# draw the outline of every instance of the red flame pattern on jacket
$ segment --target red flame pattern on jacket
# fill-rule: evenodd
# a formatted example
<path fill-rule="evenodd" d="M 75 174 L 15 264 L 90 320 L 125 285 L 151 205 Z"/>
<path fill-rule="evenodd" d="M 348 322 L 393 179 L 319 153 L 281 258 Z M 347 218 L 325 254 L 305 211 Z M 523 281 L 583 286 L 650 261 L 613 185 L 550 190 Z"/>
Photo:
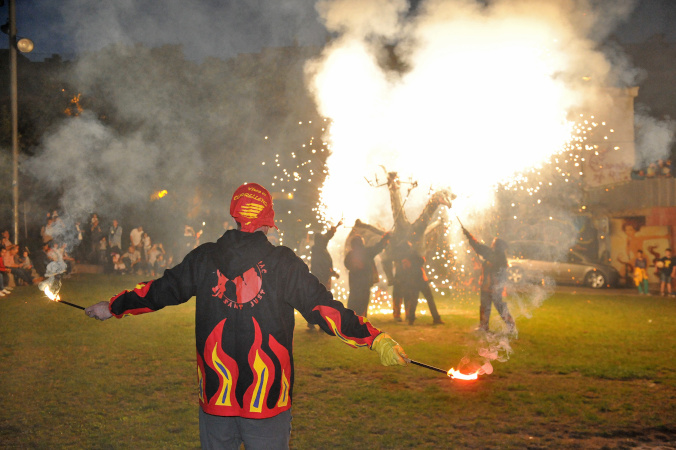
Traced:
<path fill-rule="evenodd" d="M 267 400 L 269 391 L 275 376 L 275 367 L 270 357 L 261 349 L 262 337 L 260 327 L 255 318 L 252 318 L 255 329 L 255 339 L 248 356 L 249 365 L 252 369 L 254 374 L 254 382 L 247 390 L 244 396 L 244 408 L 248 408 L 250 412 L 261 413 L 263 417 L 268 417 L 270 409 L 267 406 Z"/>
<path fill-rule="evenodd" d="M 232 413 L 240 411 L 240 407 L 235 397 L 235 389 L 239 374 L 239 369 L 235 360 L 228 355 L 222 350 L 221 341 L 226 320 L 225 318 L 213 329 L 209 336 L 205 345 L 204 354 L 204 358 L 207 364 L 219 376 L 219 390 L 206 402 L 200 400 L 201 405 L 205 411 L 210 411 L 211 414 L 226 415 L 238 415 Z"/>

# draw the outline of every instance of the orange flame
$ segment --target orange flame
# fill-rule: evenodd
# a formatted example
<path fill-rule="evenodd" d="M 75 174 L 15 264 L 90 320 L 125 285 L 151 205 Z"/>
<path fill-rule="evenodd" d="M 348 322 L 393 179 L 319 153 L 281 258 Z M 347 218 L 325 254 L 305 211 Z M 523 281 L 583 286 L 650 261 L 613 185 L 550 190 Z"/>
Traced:
<path fill-rule="evenodd" d="M 67 108 L 65 109 L 64 113 L 69 116 L 79 116 L 83 111 L 81 104 L 80 106 L 81 95 L 79 92 L 76 96 L 71 99 L 69 104 Z"/>
<path fill-rule="evenodd" d="M 162 190 L 155 192 L 150 196 L 151 201 L 159 200 L 168 194 L 168 191 L 166 190 Z"/>
<path fill-rule="evenodd" d="M 448 376 L 454 379 L 467 380 L 477 380 L 478 378 L 479 371 L 477 371 L 471 374 L 464 374 L 459 371 L 458 371 L 453 368 L 451 368 L 447 373 Z"/>
<path fill-rule="evenodd" d="M 51 292 L 52 291 L 48 288 L 50 287 L 45 287 L 44 292 L 47 297 L 51 300 L 53 301 L 57 301 L 57 302 L 61 300 L 59 295 Z"/>

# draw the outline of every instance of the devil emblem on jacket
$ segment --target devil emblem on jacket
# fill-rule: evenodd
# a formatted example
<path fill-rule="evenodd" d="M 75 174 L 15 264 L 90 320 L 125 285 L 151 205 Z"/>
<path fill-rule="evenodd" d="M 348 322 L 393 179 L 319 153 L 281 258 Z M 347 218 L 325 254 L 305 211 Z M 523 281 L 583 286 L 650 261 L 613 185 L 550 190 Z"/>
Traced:
<path fill-rule="evenodd" d="M 265 273 L 264 264 L 260 262 L 241 275 L 231 280 L 219 271 L 218 269 L 216 273 L 218 278 L 216 286 L 212 288 L 213 296 L 223 300 L 224 304 L 233 307 L 241 309 L 246 305 L 255 306 L 264 294 L 262 287 L 262 273 Z"/>

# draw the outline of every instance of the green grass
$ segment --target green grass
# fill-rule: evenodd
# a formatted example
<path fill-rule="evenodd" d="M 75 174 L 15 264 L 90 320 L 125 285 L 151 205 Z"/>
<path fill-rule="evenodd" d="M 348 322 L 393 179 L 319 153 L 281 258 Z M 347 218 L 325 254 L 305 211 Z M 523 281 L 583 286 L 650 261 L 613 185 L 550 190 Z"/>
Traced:
<path fill-rule="evenodd" d="M 627 448 L 641 445 L 674 444 L 676 437 L 676 299 L 615 295 L 555 294 L 527 317 L 517 317 L 520 338 L 511 342 L 513 352 L 507 362 L 495 362 L 493 373 L 475 382 L 452 381 L 441 374 L 415 366 L 381 367 L 376 354 L 366 349 L 353 349 L 322 333 L 306 331 L 303 319 L 298 316 L 295 344 L 296 377 L 291 448 Z M 0 299 L 0 448 L 199 448 L 197 413 L 193 302 L 152 314 L 102 322 L 86 318 L 82 311 L 46 300 L 35 287 L 17 287 L 12 295 Z M 429 315 L 417 319 L 415 327 L 393 322 L 389 316 L 375 314 L 369 320 L 399 341 L 412 359 L 446 369 L 457 366 L 462 357 L 476 355 L 480 342 L 472 330 L 478 318 L 477 294 L 437 299 L 445 325 L 432 327 Z M 134 284 L 134 278 L 82 274 L 64 282 L 62 298 L 86 307 Z"/>

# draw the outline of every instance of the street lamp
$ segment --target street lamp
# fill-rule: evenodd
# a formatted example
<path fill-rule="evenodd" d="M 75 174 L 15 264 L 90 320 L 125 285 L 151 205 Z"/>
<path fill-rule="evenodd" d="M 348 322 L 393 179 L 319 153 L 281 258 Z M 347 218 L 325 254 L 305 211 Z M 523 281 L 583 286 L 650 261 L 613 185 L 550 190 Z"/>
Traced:
<path fill-rule="evenodd" d="M 17 65 L 17 50 L 23 52 L 29 52 L 33 50 L 33 42 L 28 39 L 24 38 L 17 40 L 16 21 L 15 0 L 9 0 L 9 14 L 8 27 L 2 27 L 4 32 L 9 35 L 10 96 L 11 110 L 11 131 L 13 162 L 13 174 L 12 178 L 13 198 L 13 221 L 14 243 L 18 245 L 19 225 L 19 215 L 18 211 L 19 203 L 18 166 L 19 153 L 18 134 Z"/>

